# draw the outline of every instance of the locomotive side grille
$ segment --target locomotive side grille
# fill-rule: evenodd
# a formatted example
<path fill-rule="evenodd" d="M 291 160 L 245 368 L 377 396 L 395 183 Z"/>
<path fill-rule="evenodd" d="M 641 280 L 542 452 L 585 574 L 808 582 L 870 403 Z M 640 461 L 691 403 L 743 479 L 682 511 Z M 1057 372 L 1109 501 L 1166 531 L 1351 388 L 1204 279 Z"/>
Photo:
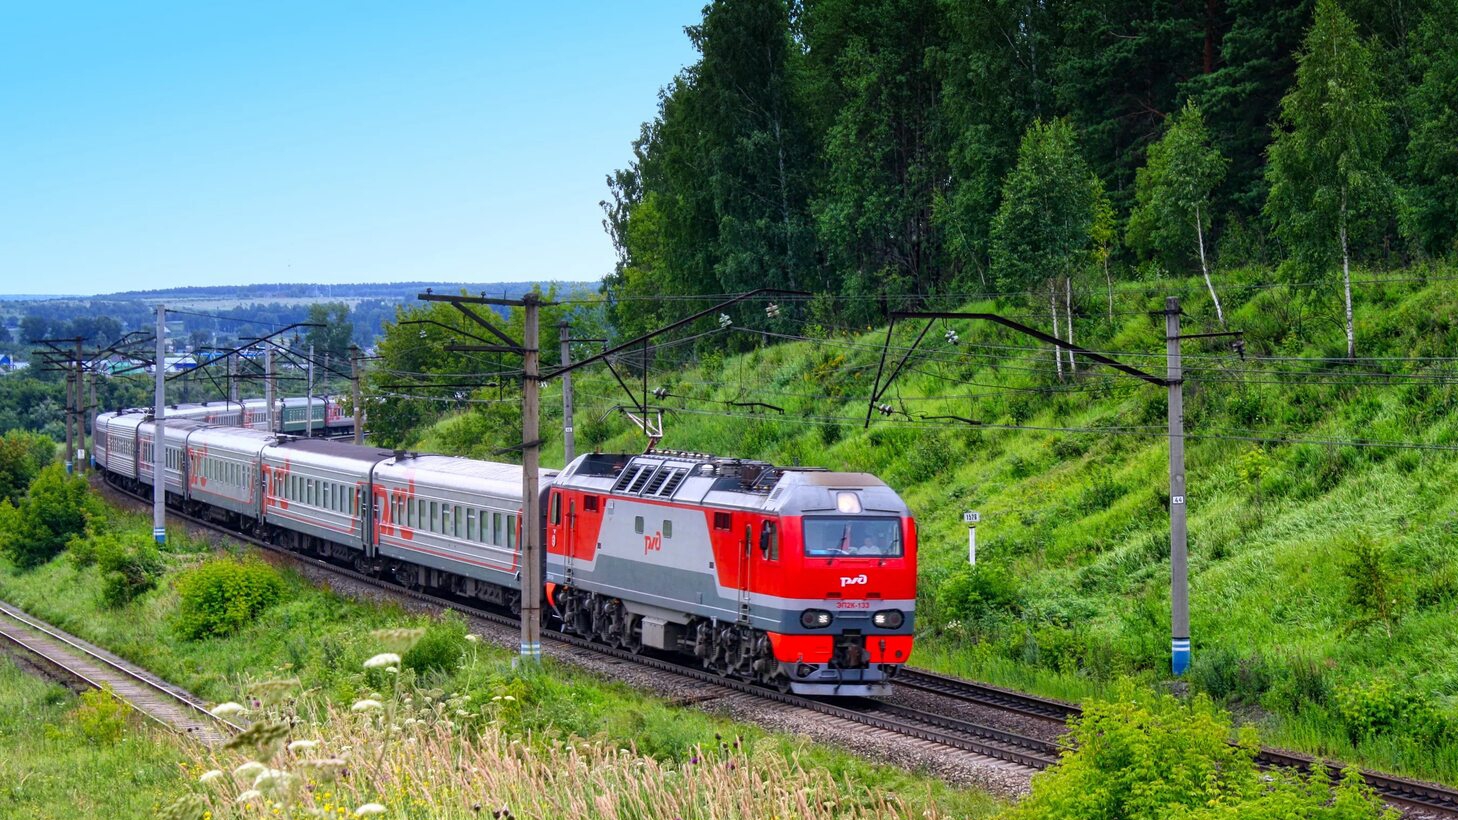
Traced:
<path fill-rule="evenodd" d="M 612 487 L 612 492 L 617 493 L 623 493 L 633 480 L 644 468 L 631 465 L 622 471 L 619 477 Z"/>
<path fill-rule="evenodd" d="M 659 496 L 666 497 L 671 497 L 683 481 L 687 475 L 687 471 L 683 470 L 674 470 L 658 493 Z"/>
<path fill-rule="evenodd" d="M 660 495 L 662 489 L 671 476 L 678 472 L 674 469 L 665 466 L 659 469 L 648 483 L 643 488 L 642 495 L 647 496 Z"/>
<path fill-rule="evenodd" d="M 636 494 L 641 492 L 647 483 L 659 470 L 654 469 L 654 465 L 645 465 L 638 473 L 637 477 L 633 480 L 632 484 L 628 486 L 627 491 L 630 494 Z"/>

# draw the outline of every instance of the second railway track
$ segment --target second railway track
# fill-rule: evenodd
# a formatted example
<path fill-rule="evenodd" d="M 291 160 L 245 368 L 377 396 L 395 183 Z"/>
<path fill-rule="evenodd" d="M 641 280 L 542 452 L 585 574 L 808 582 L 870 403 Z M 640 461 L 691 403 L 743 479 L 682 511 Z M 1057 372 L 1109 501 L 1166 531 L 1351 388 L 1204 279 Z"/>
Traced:
<path fill-rule="evenodd" d="M 210 714 L 202 702 L 185 691 L 160 679 L 148 672 L 66 633 L 8 604 L 0 602 L 0 638 L 27 657 L 56 672 L 89 688 L 107 689 L 141 715 L 162 726 L 209 745 L 225 742 L 244 727 Z"/>

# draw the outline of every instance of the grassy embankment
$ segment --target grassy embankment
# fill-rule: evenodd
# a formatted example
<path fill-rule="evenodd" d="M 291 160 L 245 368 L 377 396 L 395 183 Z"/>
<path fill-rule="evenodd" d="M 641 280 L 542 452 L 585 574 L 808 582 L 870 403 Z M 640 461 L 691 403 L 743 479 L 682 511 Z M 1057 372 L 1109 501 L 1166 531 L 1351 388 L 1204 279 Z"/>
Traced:
<path fill-rule="evenodd" d="M 1246 360 L 1214 343 L 1186 342 L 1186 414 L 1194 684 L 1260 727 L 1268 742 L 1458 783 L 1458 521 L 1458 452 L 1256 441 L 1208 436 L 1389 440 L 1455 446 L 1454 391 L 1449 364 L 1402 360 L 1458 353 L 1458 285 L 1453 268 L 1403 270 L 1400 282 L 1374 282 L 1376 274 L 1356 274 L 1358 355 L 1393 359 L 1315 365 L 1289 359 L 1344 356 L 1340 301 L 1329 288 L 1265 286 L 1270 270 L 1239 270 L 1218 277 L 1231 327 L 1245 330 Z M 876 473 L 901 492 L 918 516 L 922 539 L 918 664 L 1070 699 L 1098 695 L 1123 678 L 1161 687 L 1168 671 L 1168 505 L 1164 390 L 1086 363 L 1069 383 L 1055 382 L 1050 353 L 1007 330 L 963 323 L 953 345 L 937 326 L 886 401 L 913 414 L 960 416 L 984 421 L 984 427 L 876 416 L 868 432 L 860 428 L 885 328 L 832 332 L 792 322 L 787 332 L 816 338 L 728 355 L 708 351 L 692 360 L 670 350 L 648 386 L 667 386 L 683 409 L 668 418 L 665 446 Z M 1200 281 L 1121 285 L 1112 324 L 1097 293 L 1079 330 L 1078 342 L 1162 375 L 1164 343 L 1163 295 L 1183 296 L 1186 333 L 1217 329 Z M 513 441 L 510 405 L 495 405 L 443 420 L 423 433 L 419 448 L 483 456 Z M 578 377 L 578 448 L 641 449 L 643 439 L 607 408 L 624 400 L 608 376 Z M 962 510 L 980 509 L 979 568 L 967 571 Z M 771 402 L 787 414 L 728 418 L 728 400 Z M 759 337 L 740 327 L 722 333 L 727 344 L 760 344 Z M 1027 307 L 984 302 L 965 309 L 1027 315 Z M 547 464 L 560 463 L 560 444 L 549 416 Z M 1047 428 L 1145 427 L 1119 434 Z M 550 391 L 542 406 L 561 415 Z M 917 328 L 897 334 L 904 346 Z"/>
<path fill-rule="evenodd" d="M 482 760 L 516 741 L 530 748 L 517 756 L 511 789 L 530 790 L 533 772 L 548 771 L 573 742 L 579 764 L 627 746 L 634 750 L 601 777 L 602 786 L 615 788 L 665 768 L 689 772 L 695 759 L 719 748 L 719 737 L 741 737 L 756 757 L 779 761 L 780 787 L 817 789 L 819 796 L 845 809 L 870 810 L 898 797 L 906 814 L 919 816 L 923 809 L 960 816 L 987 816 L 999 805 L 981 793 L 951 788 L 936 780 L 868 763 L 847 753 L 670 705 L 627 688 L 551 664 L 549 675 L 519 676 L 512 671 L 510 653 L 466 641 L 462 622 L 448 621 L 429 626 L 423 660 L 407 657 L 402 676 L 421 691 L 458 693 L 453 705 L 468 713 L 461 726 L 492 740 L 481 750 Z M 282 598 L 234 634 L 188 641 L 177 636 L 178 574 L 209 559 L 216 546 L 174 532 L 166 558 L 168 569 L 158 588 L 117 610 L 101 604 L 101 575 L 95 566 L 77 568 L 67 554 L 27 572 L 0 560 L 0 597 L 148 668 L 210 700 L 244 700 L 260 681 L 296 677 L 293 689 L 344 707 L 380 688 L 380 673 L 364 671 L 361 663 L 381 650 L 373 631 L 428 623 L 394 606 L 348 600 L 284 571 Z M 63 705 L 18 718 L 24 725 L 0 738 L 0 748 L 16 747 L 9 783 L 43 783 L 58 776 L 44 759 L 81 760 L 82 768 L 33 795 L 36 816 L 64 816 L 76 789 L 135 794 L 103 796 L 117 811 L 96 816 L 149 816 L 159 794 L 175 797 L 185 790 L 166 770 L 184 756 L 177 745 L 129 734 L 121 746 L 86 751 L 91 742 L 48 725 L 64 726 Z M 407 775 L 390 796 L 400 815 L 421 817 L 463 814 L 456 791 L 422 788 Z M 455 767 L 451 761 L 427 759 L 400 746 L 383 768 L 393 772 L 437 773 Z M 102 527 L 132 539 L 149 537 L 148 522 L 141 516 L 108 510 L 114 520 Z M 0 699 L 37 698 L 31 691 L 0 675 Z M 135 771 L 123 765 L 132 747 L 140 749 Z M 346 726 L 320 729 L 336 739 L 353 730 Z M 766 792 L 761 808 L 773 808 L 776 793 Z M 706 782 L 698 797 L 713 793 L 714 784 Z"/>
<path fill-rule="evenodd" d="M 39 679 L 16 666 L 9 658 L 0 655 L 0 784 L 0 817 L 52 820 L 80 817 L 153 817 L 157 807 L 171 801 L 189 778 L 182 765 L 186 757 L 174 738 L 159 729 L 144 726 L 125 712 L 114 713 L 105 706 L 79 699 L 60 685 Z"/>

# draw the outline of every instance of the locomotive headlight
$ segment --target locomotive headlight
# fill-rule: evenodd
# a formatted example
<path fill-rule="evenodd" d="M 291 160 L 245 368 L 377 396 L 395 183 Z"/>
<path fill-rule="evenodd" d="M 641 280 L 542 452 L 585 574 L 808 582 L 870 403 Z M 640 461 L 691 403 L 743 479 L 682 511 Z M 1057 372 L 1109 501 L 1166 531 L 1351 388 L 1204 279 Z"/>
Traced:
<path fill-rule="evenodd" d="M 904 622 L 904 614 L 899 610 L 890 609 L 878 611 L 874 614 L 872 620 L 873 624 L 877 627 L 891 629 L 899 628 Z"/>
<path fill-rule="evenodd" d="M 802 626 L 809 629 L 819 628 L 823 628 L 831 624 L 832 616 L 829 611 L 816 609 L 810 609 L 802 612 L 800 619 Z"/>

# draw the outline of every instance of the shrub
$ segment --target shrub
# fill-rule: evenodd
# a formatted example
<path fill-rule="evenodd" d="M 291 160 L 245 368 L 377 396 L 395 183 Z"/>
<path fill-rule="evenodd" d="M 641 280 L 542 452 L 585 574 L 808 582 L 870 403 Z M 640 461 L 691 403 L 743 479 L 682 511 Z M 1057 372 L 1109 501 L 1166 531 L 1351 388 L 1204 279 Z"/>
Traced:
<path fill-rule="evenodd" d="M 1401 577 L 1393 567 L 1388 550 L 1365 536 L 1358 536 L 1349 547 L 1347 560 L 1341 570 L 1347 582 L 1346 599 L 1354 614 L 1347 627 L 1351 631 L 1359 631 L 1373 625 L 1381 625 L 1389 638 L 1406 605 L 1406 591 Z"/>
<path fill-rule="evenodd" d="M 152 540 L 130 533 L 122 536 L 108 534 L 94 539 L 94 550 L 96 561 L 102 574 L 102 599 L 109 606 L 118 607 L 129 603 L 156 586 L 165 568 L 162 557 Z"/>
<path fill-rule="evenodd" d="M 179 603 L 175 624 L 178 634 L 188 639 L 227 635 L 236 631 L 253 620 L 262 612 L 281 598 L 285 587 L 283 579 L 274 568 L 256 560 L 240 561 L 229 557 L 210 561 L 182 574 L 177 583 Z"/>
<path fill-rule="evenodd" d="M 444 672 L 452 670 L 459 664 L 467 646 L 465 621 L 454 612 L 446 614 L 441 620 L 430 623 L 421 637 L 401 658 L 401 665 L 420 674 L 431 672 Z"/>
<path fill-rule="evenodd" d="M 937 603 L 946 620 L 981 620 L 1000 614 L 1015 614 L 1019 608 L 1019 586 L 1005 567 L 999 564 L 981 563 L 971 567 L 963 567 L 946 579 L 938 588 Z"/>
<path fill-rule="evenodd" d="M 1227 742 L 1232 730 L 1227 716 L 1202 697 L 1187 706 L 1168 696 L 1139 703 L 1130 689 L 1111 702 L 1089 702 L 1073 729 L 1075 751 L 1067 753 L 1059 765 L 1034 778 L 1032 794 L 1005 816 L 1015 818 L 1181 817 L 1194 819 L 1303 817 L 1336 820 L 1372 820 L 1388 816 L 1354 770 L 1348 770 L 1334 788 L 1325 776 L 1307 777 L 1292 771 L 1264 772 L 1253 763 L 1258 744 L 1253 732 L 1242 731 L 1239 745 Z"/>
<path fill-rule="evenodd" d="M 15 501 L 21 497 L 42 468 L 55 459 L 56 442 L 47 436 L 20 430 L 11 430 L 0 437 L 0 499 Z"/>
<path fill-rule="evenodd" d="M 54 463 L 41 470 L 31 483 L 28 494 L 14 505 L 7 501 L 0 501 L 0 551 L 22 568 L 39 566 L 60 553 L 71 539 L 83 533 L 95 503 L 89 495 L 86 480 L 78 476 L 67 476 L 60 464 Z"/>
<path fill-rule="evenodd" d="M 80 694 L 80 704 L 73 710 L 72 715 L 80 732 L 91 742 L 102 745 L 113 745 L 120 740 L 125 730 L 129 716 L 129 707 L 116 697 L 108 685 L 100 689 L 89 690 Z"/>
<path fill-rule="evenodd" d="M 1337 688 L 1334 694 L 1335 708 L 1353 744 L 1378 736 L 1408 737 L 1426 745 L 1439 743 L 1451 738 L 1456 729 L 1426 696 L 1401 688 L 1389 680 L 1379 678 L 1368 682 L 1359 682 Z"/>
<path fill-rule="evenodd" d="M 1212 646 L 1194 655 L 1191 671 L 1191 679 L 1207 694 L 1218 701 L 1252 704 L 1258 703 L 1272 685 L 1271 669 L 1259 655 L 1246 655 L 1222 646 Z"/>

